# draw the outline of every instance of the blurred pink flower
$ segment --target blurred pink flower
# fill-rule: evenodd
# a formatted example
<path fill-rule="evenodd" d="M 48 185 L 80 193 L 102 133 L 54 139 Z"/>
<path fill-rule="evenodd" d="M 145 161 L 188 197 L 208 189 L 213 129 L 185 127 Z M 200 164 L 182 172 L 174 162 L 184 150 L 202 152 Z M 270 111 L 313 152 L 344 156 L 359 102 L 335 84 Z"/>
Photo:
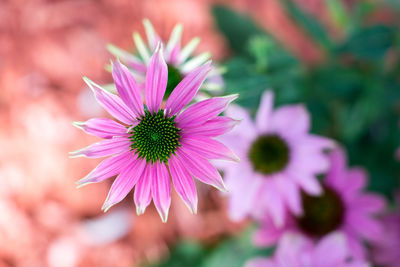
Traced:
<path fill-rule="evenodd" d="M 191 58 L 193 53 L 201 39 L 197 37 L 193 38 L 187 45 L 181 48 L 181 39 L 183 28 L 183 24 L 177 24 L 173 29 L 169 41 L 165 43 L 164 57 L 168 67 L 168 73 L 169 77 L 165 96 L 169 96 L 178 83 L 188 74 L 206 62 L 210 57 L 210 52 L 205 52 Z M 133 37 L 139 56 L 121 49 L 112 45 L 108 45 L 108 51 L 121 60 L 131 68 L 136 81 L 142 86 L 145 82 L 146 71 L 149 64 L 151 55 L 156 48 L 158 42 L 163 42 L 148 19 L 144 19 L 143 22 L 148 42 L 147 46 L 138 32 L 133 33 Z M 217 67 L 212 67 L 200 89 L 207 91 L 218 91 L 223 87 L 223 82 L 220 71 Z"/>
<path fill-rule="evenodd" d="M 164 60 L 162 47 L 160 43 L 155 53 L 151 58 L 146 75 L 145 96 L 147 110 L 144 109 L 139 89 L 129 70 L 117 61 L 113 66 L 113 76 L 119 96 L 110 93 L 85 77 L 85 80 L 94 93 L 98 101 L 106 110 L 123 124 L 110 119 L 92 119 L 83 123 L 74 124 L 88 133 L 105 139 L 86 148 L 70 153 L 74 156 L 85 156 L 91 158 L 111 156 L 103 161 L 90 173 L 77 183 L 81 185 L 102 181 L 119 173 L 110 190 L 102 209 L 106 211 L 124 198 L 136 184 L 134 199 L 138 214 L 142 214 L 152 199 L 163 221 L 167 220 L 171 199 L 170 176 L 178 193 L 192 212 L 197 213 L 197 192 L 192 176 L 221 190 L 225 190 L 225 186 L 219 172 L 209 163 L 210 159 L 238 160 L 231 150 L 212 138 L 230 130 L 235 123 L 231 118 L 218 116 L 236 96 L 213 98 L 202 101 L 192 105 L 183 111 L 182 110 L 194 97 L 211 68 L 209 62 L 191 72 L 177 85 L 162 108 L 162 102 L 166 89 L 168 73 L 167 66 Z"/>
<path fill-rule="evenodd" d="M 349 261 L 349 252 L 346 243 L 345 235 L 335 232 L 323 237 L 319 242 L 315 244 L 310 240 L 301 235 L 293 233 L 288 233 L 283 236 L 279 243 L 276 251 L 273 257 L 269 259 L 265 258 L 257 258 L 250 261 L 244 267 L 328 267 L 365 267 L 369 266 L 366 262 L 358 261 Z"/>
<path fill-rule="evenodd" d="M 385 207 L 385 200 L 381 196 L 371 193 L 367 193 L 363 191 L 367 183 L 366 174 L 362 169 L 358 168 L 346 169 L 346 154 L 340 149 L 336 149 L 330 153 L 330 158 L 331 166 L 327 174 L 323 184 L 324 191 L 320 196 L 302 195 L 302 204 L 304 212 L 302 215 L 293 216 L 289 216 L 283 227 L 277 227 L 272 223 L 270 218 L 266 217 L 261 220 L 261 228 L 254 234 L 254 241 L 257 245 L 264 246 L 268 246 L 273 244 L 287 231 L 297 231 L 311 238 L 320 238 L 333 231 L 341 231 L 346 237 L 351 255 L 356 258 L 365 258 L 365 248 L 362 242 L 369 241 L 372 243 L 380 239 L 383 232 L 382 223 L 373 216 L 382 211 Z"/>
<path fill-rule="evenodd" d="M 230 164 L 220 165 L 224 171 L 229 192 L 229 213 L 232 219 L 241 220 L 248 215 L 259 216 L 265 213 L 270 213 L 276 225 L 283 225 L 285 221 L 285 214 L 287 209 L 298 215 L 302 213 L 300 188 L 312 195 L 320 195 L 322 190 L 317 180 L 316 175 L 327 170 L 329 161 L 323 150 L 333 146 L 333 142 L 329 139 L 308 133 L 310 126 L 309 114 L 302 105 L 289 105 L 273 110 L 273 94 L 271 90 L 264 93 L 254 124 L 251 120 L 249 113 L 245 110 L 237 106 L 230 107 L 226 112 L 228 116 L 242 119 L 241 123 L 235 130 L 224 136 L 221 140 L 230 146 L 241 159 L 241 163 L 234 166 Z"/>
<path fill-rule="evenodd" d="M 384 230 L 383 234 L 380 237 L 373 245 L 373 257 L 374 261 L 380 265 L 391 267 L 395 267 L 400 266 L 400 211 L 399 207 L 400 203 L 400 193 L 396 197 L 397 209 L 391 213 L 387 214 L 382 218 L 382 222 Z"/>

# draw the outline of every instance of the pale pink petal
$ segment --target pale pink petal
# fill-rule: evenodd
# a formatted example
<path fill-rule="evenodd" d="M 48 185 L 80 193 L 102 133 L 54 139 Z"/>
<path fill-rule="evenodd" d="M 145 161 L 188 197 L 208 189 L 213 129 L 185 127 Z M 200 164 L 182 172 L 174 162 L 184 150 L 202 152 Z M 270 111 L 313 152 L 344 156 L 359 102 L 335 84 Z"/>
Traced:
<path fill-rule="evenodd" d="M 341 266 L 345 263 L 347 255 L 347 249 L 345 236 L 341 233 L 337 232 L 333 232 L 335 233 L 330 234 L 319 241 L 314 250 L 313 257 L 312 256 L 313 262 L 312 266 L 321 267 L 325 266 L 328 267 L 332 267 Z"/>
<path fill-rule="evenodd" d="M 350 234 L 347 230 L 346 233 L 346 238 L 348 246 L 351 256 L 355 258 L 356 259 L 365 259 L 366 257 L 366 249 L 359 238 L 359 237 L 354 236 L 354 234 Z"/>
<path fill-rule="evenodd" d="M 142 99 L 140 94 L 140 90 L 136 82 L 128 68 L 123 65 L 118 61 L 113 64 L 112 71 L 112 75 L 119 95 L 124 102 L 133 112 L 137 117 L 144 115 L 143 104 Z"/>
<path fill-rule="evenodd" d="M 152 189 L 151 189 L 153 197 L 153 201 L 161 218 L 163 222 L 167 221 L 169 209 L 171 202 L 171 191 L 169 175 L 167 168 L 164 163 L 155 162 L 153 166 L 156 175 L 152 177 Z"/>
<path fill-rule="evenodd" d="M 87 147 L 70 153 L 70 157 L 79 157 L 84 156 L 90 158 L 95 158 L 104 157 L 125 152 L 130 150 L 131 141 L 125 137 L 117 137 L 115 138 L 102 140 L 102 141 L 95 143 Z"/>
<path fill-rule="evenodd" d="M 288 179 L 286 179 L 282 176 L 278 176 L 276 179 L 276 184 L 279 191 L 283 199 L 292 213 L 295 215 L 301 215 L 302 213 L 302 206 L 301 202 L 300 191 L 299 189 L 292 180 Z"/>
<path fill-rule="evenodd" d="M 263 95 L 261 101 L 256 117 L 256 125 L 258 129 L 260 132 L 264 132 L 268 130 L 268 125 L 270 125 L 271 116 L 273 109 L 274 94 L 273 91 L 267 90 Z"/>
<path fill-rule="evenodd" d="M 309 252 L 312 247 L 311 241 L 304 236 L 296 233 L 288 232 L 283 236 L 279 242 L 278 247 L 275 253 L 275 258 L 278 265 L 276 266 L 302 266 L 300 267 L 307 266 L 311 265 L 304 265 L 304 256 L 309 253 Z"/>
<path fill-rule="evenodd" d="M 276 179 L 271 179 L 270 181 L 266 181 L 263 185 L 259 190 L 262 194 L 262 200 L 267 208 L 267 212 L 271 215 L 272 220 L 277 227 L 281 227 L 283 225 L 285 217 L 285 212 L 284 203 L 282 197 L 276 184 Z"/>
<path fill-rule="evenodd" d="M 194 153 L 197 153 L 203 157 L 207 159 L 223 159 L 238 162 L 239 158 L 227 147 L 223 144 L 213 139 L 205 137 L 195 136 L 186 136 L 186 135 L 182 137 L 182 144 L 185 144 L 186 149 L 190 150 Z"/>
<path fill-rule="evenodd" d="M 236 137 L 236 139 L 242 139 L 253 140 L 257 137 L 258 133 L 251 119 L 249 112 L 243 108 L 237 105 L 230 105 L 225 112 L 225 115 L 233 118 L 240 121 L 240 123 L 236 126 L 234 130 L 229 133 L 231 135 Z"/>
<path fill-rule="evenodd" d="M 213 186 L 222 191 L 226 191 L 226 189 L 220 174 L 206 159 L 202 157 L 197 154 L 191 153 L 185 150 L 184 146 L 176 151 L 176 156 L 182 158 L 188 171 L 199 180 L 205 183 Z"/>
<path fill-rule="evenodd" d="M 272 246 L 276 244 L 287 229 L 284 227 L 276 227 L 274 223 L 272 221 L 268 215 L 268 220 L 262 222 L 262 226 L 254 232 L 253 237 L 253 242 L 256 246 L 265 247 Z"/>
<path fill-rule="evenodd" d="M 174 186 L 176 191 L 188 207 L 191 212 L 196 214 L 197 210 L 198 198 L 194 181 L 188 170 L 186 169 L 185 164 L 179 157 L 172 155 L 169 161 L 169 167 Z"/>
<path fill-rule="evenodd" d="M 303 105 L 286 105 L 274 111 L 271 117 L 270 127 L 272 131 L 281 133 L 288 136 L 296 136 L 300 134 L 304 134 L 307 133 L 310 127 L 310 117 L 308 112 Z"/>
<path fill-rule="evenodd" d="M 147 206 L 150 204 L 152 196 L 152 190 L 151 185 L 153 176 L 155 175 L 154 170 L 155 172 L 155 168 L 149 164 L 147 164 L 143 172 L 136 185 L 134 195 L 134 200 L 136 207 L 137 214 L 140 215 L 144 213 Z"/>
<path fill-rule="evenodd" d="M 163 49 L 160 43 L 151 59 L 147 70 L 145 88 L 145 96 L 146 104 L 150 112 L 153 113 L 157 112 L 159 109 L 166 89 L 168 78 L 168 72 L 167 65 L 163 57 Z"/>
<path fill-rule="evenodd" d="M 122 154 L 108 158 L 104 160 L 93 170 L 86 176 L 77 182 L 78 185 L 81 186 L 92 183 L 100 182 L 113 176 L 121 172 L 124 166 L 131 161 L 135 160 L 136 156 L 130 151 L 129 151 Z"/>
<path fill-rule="evenodd" d="M 348 170 L 347 173 L 343 174 L 343 184 L 340 185 L 340 189 L 342 193 L 346 195 L 351 197 L 353 195 L 357 192 L 361 190 L 366 186 L 367 182 L 367 175 L 366 170 L 362 168 L 355 167 Z"/>
<path fill-rule="evenodd" d="M 83 77 L 84 80 L 94 93 L 97 100 L 100 104 L 104 108 L 114 117 L 120 121 L 126 124 L 130 125 L 134 123 L 136 117 L 134 113 L 125 104 L 120 97 L 117 96 L 108 92 L 98 85 L 86 77 Z"/>
<path fill-rule="evenodd" d="M 349 225 L 353 231 L 355 233 L 356 233 L 366 239 L 371 240 L 379 240 L 383 233 L 383 230 L 382 225 L 377 219 L 369 217 L 367 214 L 363 214 L 357 210 L 353 210 L 355 211 L 351 211 L 347 212 L 347 216 L 346 220 Z"/>
<path fill-rule="evenodd" d="M 291 171 L 290 173 L 290 177 L 306 192 L 311 195 L 320 195 L 322 192 L 322 188 L 317 178 L 313 175 L 308 174 L 297 171 L 298 172 Z"/>
<path fill-rule="evenodd" d="M 111 138 L 115 136 L 126 136 L 127 134 L 127 128 L 119 123 L 113 120 L 105 118 L 94 118 L 84 122 L 73 122 L 73 125 L 81 129 L 87 133 L 96 136 L 107 139 Z"/>
<path fill-rule="evenodd" d="M 260 258 L 256 258 L 249 261 L 245 264 L 245 267 L 283 267 L 285 266 L 280 266 L 276 265 L 276 264 L 272 259 Z"/>
<path fill-rule="evenodd" d="M 231 95 L 224 97 L 216 97 L 199 102 L 192 105 L 185 110 L 178 116 L 176 120 L 178 124 L 178 127 L 183 128 L 191 127 L 205 123 L 207 120 L 215 118 L 219 114 L 225 110 L 229 103 L 236 99 L 238 95 Z"/>
<path fill-rule="evenodd" d="M 126 165 L 122 171 L 117 177 L 113 183 L 109 192 L 106 200 L 102 208 L 105 212 L 114 205 L 122 201 L 135 185 L 141 176 L 146 164 L 145 160 L 137 159 L 132 161 L 127 165 Z"/>
<path fill-rule="evenodd" d="M 197 135 L 205 136 L 210 137 L 214 137 L 225 134 L 226 133 L 233 129 L 234 126 L 240 123 L 240 121 L 232 119 L 233 118 L 223 116 L 219 116 L 217 117 L 209 120 L 201 125 L 199 125 L 194 127 L 190 127 L 183 130 L 184 134 Z"/>
<path fill-rule="evenodd" d="M 180 112 L 184 106 L 186 106 L 193 98 L 195 96 L 211 68 L 211 62 L 209 62 L 191 72 L 187 75 L 184 78 L 176 87 L 172 92 L 167 101 L 165 107 L 165 111 L 166 109 L 168 115 L 174 115 Z"/>
<path fill-rule="evenodd" d="M 343 149 L 338 148 L 334 150 L 329 153 L 330 165 L 330 169 L 327 175 L 325 180 L 327 184 L 332 186 L 333 187 L 339 189 L 344 187 L 342 186 L 346 186 L 345 174 L 347 162 L 347 159 L 345 153 Z"/>
<path fill-rule="evenodd" d="M 161 39 L 158 35 L 154 29 L 153 25 L 151 24 L 150 20 L 146 19 L 144 19 L 143 22 L 145 29 L 145 31 L 150 48 L 152 51 L 155 50 L 158 43 Z"/>

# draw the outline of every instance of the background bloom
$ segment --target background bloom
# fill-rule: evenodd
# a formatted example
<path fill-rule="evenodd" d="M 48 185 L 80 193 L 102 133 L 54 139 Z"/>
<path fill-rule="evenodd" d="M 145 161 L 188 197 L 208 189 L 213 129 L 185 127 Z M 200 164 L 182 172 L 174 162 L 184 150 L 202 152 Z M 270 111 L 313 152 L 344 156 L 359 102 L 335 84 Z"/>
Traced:
<path fill-rule="evenodd" d="M 323 193 L 318 196 L 313 196 L 306 194 L 302 194 L 302 206 L 304 211 L 302 215 L 289 215 L 284 227 L 276 227 L 268 218 L 264 218 L 261 225 L 261 229 L 255 233 L 254 240 L 256 244 L 261 245 L 268 246 L 279 240 L 280 236 L 287 231 L 296 231 L 301 233 L 310 238 L 320 238 L 334 231 L 340 231 L 345 235 L 349 250 L 352 256 L 356 258 L 366 258 L 366 250 L 363 244 L 365 240 L 373 243 L 380 239 L 383 232 L 383 225 L 375 216 L 385 209 L 385 199 L 376 194 L 364 192 L 367 181 L 365 172 L 359 168 L 353 168 L 347 169 L 346 157 L 344 151 L 340 149 L 336 149 L 329 154 L 331 165 L 329 170 L 323 183 Z"/>
<path fill-rule="evenodd" d="M 81 185 L 102 181 L 118 174 L 111 188 L 102 209 L 106 211 L 124 198 L 135 187 L 134 199 L 138 214 L 142 214 L 152 199 L 163 221 L 167 220 L 171 199 L 170 178 L 172 180 L 176 190 L 192 212 L 197 213 L 197 194 L 193 178 L 194 177 L 221 190 L 226 190 L 223 181 L 217 170 L 208 161 L 212 159 L 238 160 L 236 156 L 225 146 L 213 138 L 230 130 L 235 122 L 228 117 L 217 117 L 236 96 L 213 98 L 196 103 L 182 111 L 195 95 L 210 69 L 210 62 L 191 72 L 179 83 L 166 102 L 165 106 L 161 106 L 167 83 L 168 69 L 163 57 L 162 48 L 157 48 L 155 53 L 151 58 L 146 75 L 146 109 L 144 109 L 139 88 L 129 70 L 117 61 L 113 66 L 113 77 L 119 96 L 109 93 L 85 77 L 85 82 L 90 86 L 100 104 L 121 123 L 108 119 L 92 119 L 84 123 L 74 123 L 86 132 L 105 139 L 86 148 L 73 152 L 71 156 L 84 156 L 92 158 L 112 156 L 102 161 L 91 173 L 77 183 Z"/>
<path fill-rule="evenodd" d="M 206 62 L 211 56 L 209 52 L 205 52 L 196 56 L 192 57 L 193 53 L 200 41 L 198 37 L 193 38 L 186 46 L 181 47 L 181 39 L 183 28 L 183 24 L 177 24 L 173 29 L 169 40 L 165 43 L 164 58 L 167 64 L 168 70 L 168 81 L 166 89 L 165 96 L 168 97 L 181 80 L 189 73 Z M 152 53 L 155 49 L 159 41 L 163 42 L 148 19 L 144 19 L 143 24 L 145 28 L 148 43 L 146 44 L 138 32 L 133 33 L 133 37 L 138 54 L 136 55 L 120 49 L 113 45 L 109 45 L 108 49 L 112 54 L 120 59 L 130 67 L 135 78 L 139 85 L 144 84 L 146 71 Z M 223 85 L 223 80 L 221 76 L 221 72 L 217 67 L 212 67 L 205 81 L 201 86 L 204 91 L 213 92 L 221 92 Z"/>
<path fill-rule="evenodd" d="M 325 237 L 315 244 L 311 241 L 303 236 L 298 234 L 290 233 L 285 234 L 279 242 L 277 249 L 274 255 L 271 259 L 261 258 L 254 259 L 248 262 L 245 267 L 316 267 L 365 267 L 369 266 L 366 262 L 360 261 L 348 261 L 350 255 L 346 243 L 345 237 L 342 233 L 333 232 Z"/>
<path fill-rule="evenodd" d="M 229 199 L 229 213 L 233 220 L 239 220 L 249 215 L 259 216 L 269 213 L 276 225 L 282 225 L 285 221 L 285 216 L 287 209 L 296 214 L 302 214 L 300 189 L 312 195 L 319 195 L 323 191 L 317 180 L 316 175 L 327 170 L 329 161 L 323 150 L 333 147 L 333 142 L 326 138 L 315 135 L 309 133 L 310 125 L 309 115 L 303 105 L 287 105 L 273 110 L 273 91 L 266 91 L 263 95 L 254 124 L 247 111 L 237 106 L 231 107 L 226 111 L 227 115 L 235 118 L 242 119 L 241 124 L 234 130 L 221 139 L 233 149 L 241 159 L 241 163 L 235 166 L 230 164 L 221 166 L 224 171 L 228 188 L 230 192 Z"/>

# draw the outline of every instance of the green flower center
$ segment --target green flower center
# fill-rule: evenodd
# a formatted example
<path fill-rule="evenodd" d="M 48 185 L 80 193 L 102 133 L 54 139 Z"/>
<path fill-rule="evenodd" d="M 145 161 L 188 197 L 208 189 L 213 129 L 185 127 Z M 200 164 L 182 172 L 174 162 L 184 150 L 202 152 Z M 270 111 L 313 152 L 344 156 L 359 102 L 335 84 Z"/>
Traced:
<path fill-rule="evenodd" d="M 302 202 L 304 212 L 302 216 L 296 219 L 299 226 L 303 231 L 313 236 L 320 237 L 327 234 L 336 229 L 343 223 L 345 207 L 339 195 L 333 190 L 329 188 L 324 186 L 324 193 L 319 196 L 310 196 L 302 192 Z"/>
<path fill-rule="evenodd" d="M 276 135 L 264 135 L 257 138 L 253 143 L 249 151 L 249 158 L 252 163 L 255 170 L 264 174 L 270 174 L 278 172 L 284 169 L 287 165 L 289 161 L 289 153 L 290 155 L 289 147 L 283 139 Z"/>
<path fill-rule="evenodd" d="M 145 115 L 138 118 L 139 122 L 129 133 L 131 134 L 130 138 L 132 142 L 131 147 L 139 157 L 144 159 L 148 162 L 154 163 L 158 161 L 167 163 L 171 155 L 175 153 L 176 149 L 180 146 L 180 129 L 176 127 L 175 117 L 164 117 L 164 109 L 155 114 L 151 114 L 149 111 L 145 111 Z"/>
<path fill-rule="evenodd" d="M 183 77 L 183 76 L 177 68 L 173 66 L 168 64 L 168 80 L 166 89 L 165 93 L 164 98 L 168 98 L 177 85 L 182 81 Z"/>

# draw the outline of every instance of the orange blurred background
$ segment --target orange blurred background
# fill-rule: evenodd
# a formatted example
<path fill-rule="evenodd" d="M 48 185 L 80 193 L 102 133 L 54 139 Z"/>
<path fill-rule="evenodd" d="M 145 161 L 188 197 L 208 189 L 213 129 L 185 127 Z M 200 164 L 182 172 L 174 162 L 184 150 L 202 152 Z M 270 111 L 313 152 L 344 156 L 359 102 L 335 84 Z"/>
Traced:
<path fill-rule="evenodd" d="M 97 140 L 82 133 L 71 125 L 71 121 L 83 121 L 95 116 L 105 116 L 81 78 L 84 74 L 99 83 L 109 83 L 112 77 L 104 68 L 112 56 L 106 51 L 106 44 L 111 43 L 129 50 L 133 49 L 132 32 L 137 31 L 143 34 L 142 18 L 149 18 L 161 36 L 166 39 L 175 24 L 181 22 L 184 26 L 183 43 L 198 35 L 202 40 L 197 51 L 211 51 L 214 60 L 221 60 L 230 54 L 223 40 L 214 27 L 210 11 L 211 5 L 217 2 L 226 4 L 245 13 L 251 14 L 261 26 L 268 30 L 291 50 L 305 60 L 311 62 L 320 60 L 322 56 L 306 37 L 285 15 L 278 0 L 257 1 L 253 0 L 216 1 L 208 0 L 159 0 L 138 0 L 66 1 L 24 0 L 0 1 L 0 231 L 0 266 L 136 266 L 144 262 L 153 262 L 168 255 L 168 248 L 180 238 L 193 238 L 211 243 L 228 234 L 234 233 L 244 226 L 231 223 L 226 217 L 224 199 L 215 191 L 199 184 L 199 215 L 192 215 L 175 194 L 168 223 L 163 224 L 153 207 L 149 208 L 144 215 L 137 217 L 131 195 L 104 215 L 100 210 L 111 181 L 76 189 L 75 182 L 93 169 L 99 161 L 86 159 L 68 159 L 68 152 L 85 146 Z M 324 7 L 319 0 L 304 0 L 302 4 L 310 12 L 317 15 L 328 25 L 330 20 L 324 14 Z"/>

